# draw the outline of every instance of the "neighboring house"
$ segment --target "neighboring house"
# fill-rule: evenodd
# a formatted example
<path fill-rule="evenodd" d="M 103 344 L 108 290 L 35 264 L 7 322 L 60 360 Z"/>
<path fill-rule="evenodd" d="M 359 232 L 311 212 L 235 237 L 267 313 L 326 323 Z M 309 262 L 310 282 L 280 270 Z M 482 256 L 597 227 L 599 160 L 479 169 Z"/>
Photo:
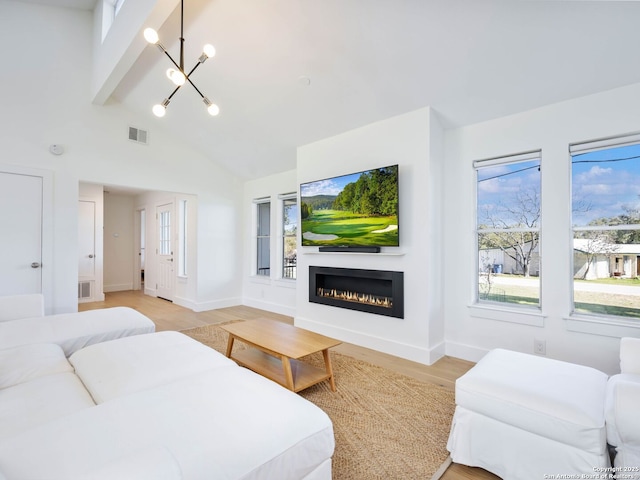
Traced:
<path fill-rule="evenodd" d="M 515 248 L 511 247 L 504 250 L 497 248 L 480 250 L 480 265 L 485 272 L 490 268 L 493 273 L 504 273 L 518 275 L 523 275 L 522 263 L 520 261 L 520 255 Z M 540 260 L 539 247 L 537 246 L 531 255 L 529 267 L 530 276 L 538 276 L 540 273 Z"/>
<path fill-rule="evenodd" d="M 620 244 L 609 247 L 604 246 L 599 253 L 592 248 L 588 239 L 574 239 L 574 278 L 585 278 L 585 272 L 588 268 L 585 279 L 590 280 L 600 278 L 607 278 L 612 276 L 619 277 L 633 277 L 640 276 L 640 244 Z"/>
<path fill-rule="evenodd" d="M 612 276 L 621 277 L 633 277 L 640 276 L 640 244 L 623 244 L 601 248 L 602 251 L 595 251 L 588 239 L 574 239 L 574 253 L 573 266 L 574 278 L 591 280 L 601 278 L 608 278 Z M 495 273 L 522 274 L 522 266 L 512 257 L 519 258 L 514 248 L 505 250 L 495 249 L 480 249 L 480 265 L 485 272 L 490 268 Z M 540 255 L 537 247 L 532 255 L 530 266 L 530 272 L 534 277 L 540 274 Z"/>

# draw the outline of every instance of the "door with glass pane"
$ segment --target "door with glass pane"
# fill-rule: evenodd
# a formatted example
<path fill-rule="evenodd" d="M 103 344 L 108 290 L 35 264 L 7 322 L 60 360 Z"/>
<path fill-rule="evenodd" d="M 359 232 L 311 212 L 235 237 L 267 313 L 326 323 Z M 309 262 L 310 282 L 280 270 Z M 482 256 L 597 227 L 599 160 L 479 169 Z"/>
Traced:
<path fill-rule="evenodd" d="M 167 204 L 161 205 L 156 208 L 157 234 L 157 252 L 156 256 L 157 262 L 156 289 L 156 296 L 160 297 L 167 300 L 173 301 L 174 291 L 174 281 L 173 234 L 173 213 L 174 207 L 172 202 Z"/>

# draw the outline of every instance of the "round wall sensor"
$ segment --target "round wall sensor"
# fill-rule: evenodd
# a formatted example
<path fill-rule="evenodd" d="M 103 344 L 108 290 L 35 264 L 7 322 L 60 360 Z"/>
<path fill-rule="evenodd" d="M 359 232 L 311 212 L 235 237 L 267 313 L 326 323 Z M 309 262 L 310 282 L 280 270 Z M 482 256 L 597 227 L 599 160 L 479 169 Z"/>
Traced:
<path fill-rule="evenodd" d="M 64 151 L 63 145 L 53 144 L 51 146 L 50 144 L 49 150 L 52 154 L 57 155 L 61 155 Z"/>

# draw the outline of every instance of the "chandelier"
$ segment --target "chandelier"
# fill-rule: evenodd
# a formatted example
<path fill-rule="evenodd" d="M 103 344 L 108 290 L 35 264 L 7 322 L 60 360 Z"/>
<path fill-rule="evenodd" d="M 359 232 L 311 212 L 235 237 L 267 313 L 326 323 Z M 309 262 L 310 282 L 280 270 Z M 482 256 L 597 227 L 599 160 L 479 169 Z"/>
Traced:
<path fill-rule="evenodd" d="M 175 94 L 186 82 L 190 83 L 202 99 L 207 108 L 208 113 L 213 116 L 218 115 L 219 111 L 219 107 L 208 99 L 196 86 L 192 81 L 190 77 L 197 68 L 208 59 L 215 55 L 215 48 L 209 44 L 204 45 L 202 53 L 194 67 L 187 74 L 184 68 L 184 46 L 183 29 L 184 7 L 184 0 L 181 1 L 180 51 L 179 64 L 175 61 L 159 41 L 159 37 L 156 31 L 151 28 L 144 29 L 144 37 L 149 43 L 157 46 L 169 59 L 176 68 L 169 68 L 166 72 L 167 76 L 176 87 L 168 97 L 160 104 L 154 105 L 152 110 L 155 115 L 162 118 L 166 112 L 166 108 Z"/>

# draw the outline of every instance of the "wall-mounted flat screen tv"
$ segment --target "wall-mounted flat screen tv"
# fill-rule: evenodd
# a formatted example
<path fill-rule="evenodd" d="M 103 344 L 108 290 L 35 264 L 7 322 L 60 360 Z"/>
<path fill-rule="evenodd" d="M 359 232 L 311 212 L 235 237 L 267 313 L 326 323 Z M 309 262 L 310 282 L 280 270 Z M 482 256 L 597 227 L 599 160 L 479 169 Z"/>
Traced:
<path fill-rule="evenodd" d="M 398 165 L 388 166 L 301 184 L 300 189 L 300 202 L 302 246 L 399 247 L 398 196 Z"/>

